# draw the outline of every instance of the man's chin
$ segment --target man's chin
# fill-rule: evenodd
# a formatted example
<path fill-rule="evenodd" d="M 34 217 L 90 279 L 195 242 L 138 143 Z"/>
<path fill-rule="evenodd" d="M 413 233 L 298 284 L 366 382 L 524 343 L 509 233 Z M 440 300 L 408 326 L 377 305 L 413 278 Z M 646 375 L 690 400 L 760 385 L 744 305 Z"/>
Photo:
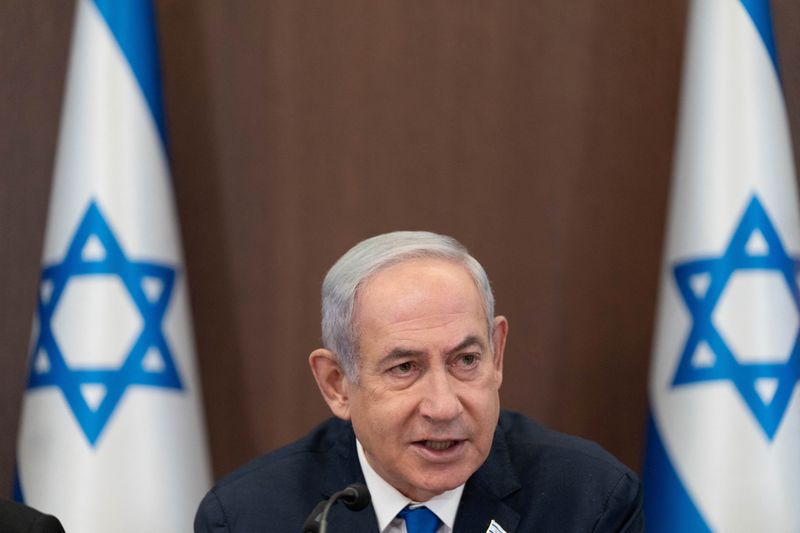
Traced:
<path fill-rule="evenodd" d="M 434 497 L 456 488 L 465 483 L 472 473 L 451 473 L 447 475 L 440 475 L 416 481 L 414 485 L 401 492 L 406 496 L 416 502 L 426 502 Z"/>

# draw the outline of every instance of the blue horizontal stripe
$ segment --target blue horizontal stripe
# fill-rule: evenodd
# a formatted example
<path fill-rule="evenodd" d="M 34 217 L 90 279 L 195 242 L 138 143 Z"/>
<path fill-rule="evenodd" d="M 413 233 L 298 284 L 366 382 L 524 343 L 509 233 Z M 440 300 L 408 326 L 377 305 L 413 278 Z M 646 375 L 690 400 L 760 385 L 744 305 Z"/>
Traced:
<path fill-rule="evenodd" d="M 781 72 L 778 65 L 769 0 L 740 0 L 760 34 L 762 41 L 768 52 L 775 68 L 776 73 Z"/>
<path fill-rule="evenodd" d="M 648 533 L 710 533 L 710 529 L 705 522 L 673 466 L 651 415 L 648 421 L 645 463 L 643 476 L 645 513 Z"/>
<path fill-rule="evenodd" d="M 96 5 L 130 65 L 150 109 L 163 143 L 166 147 L 166 139 L 164 117 L 155 15 L 151 0 L 93 0 Z"/>
<path fill-rule="evenodd" d="M 18 465 L 15 469 L 15 474 L 13 486 L 13 497 L 12 495 L 13 500 L 19 503 L 25 503 L 20 481 Z"/>

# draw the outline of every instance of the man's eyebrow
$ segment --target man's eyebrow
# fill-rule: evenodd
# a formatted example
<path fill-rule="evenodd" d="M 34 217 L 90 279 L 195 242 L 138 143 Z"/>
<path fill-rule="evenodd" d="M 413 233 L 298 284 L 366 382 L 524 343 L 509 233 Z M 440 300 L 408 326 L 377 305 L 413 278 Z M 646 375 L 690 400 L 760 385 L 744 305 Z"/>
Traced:
<path fill-rule="evenodd" d="M 486 346 L 481 337 L 475 335 L 469 335 L 460 343 L 455 347 L 448 352 L 450 354 L 456 353 L 461 351 L 469 347 L 473 346 L 477 346 L 482 350 L 486 350 Z"/>
<path fill-rule="evenodd" d="M 396 360 L 414 356 L 418 356 L 423 354 L 423 352 L 419 350 L 410 349 L 402 348 L 398 347 L 393 349 L 377 363 L 381 366 Z"/>
<path fill-rule="evenodd" d="M 408 357 L 417 357 L 426 353 L 421 350 L 416 350 L 409 348 L 395 348 L 383 357 L 377 364 L 383 365 L 387 363 Z M 454 354 L 472 346 L 476 346 L 482 350 L 486 350 L 486 345 L 480 337 L 476 335 L 469 335 L 456 346 L 447 351 L 448 354 Z"/>
<path fill-rule="evenodd" d="M 424 355 L 424 351 L 407 348 L 397 347 L 393 349 L 378 362 L 378 366 L 383 366 L 396 360 Z M 456 346 L 448 351 L 448 356 L 473 346 L 476 346 L 485 351 L 486 346 L 481 337 L 474 335 L 469 335 Z"/>

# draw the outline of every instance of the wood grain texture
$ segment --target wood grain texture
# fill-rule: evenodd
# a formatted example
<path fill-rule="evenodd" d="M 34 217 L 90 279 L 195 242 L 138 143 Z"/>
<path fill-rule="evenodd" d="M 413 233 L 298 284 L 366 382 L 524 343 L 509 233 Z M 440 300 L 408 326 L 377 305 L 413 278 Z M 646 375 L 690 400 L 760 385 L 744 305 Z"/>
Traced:
<path fill-rule="evenodd" d="M 307 368 L 306 355 L 319 344 L 319 288 L 326 269 L 349 247 L 366 236 L 397 229 L 425 229 L 451 234 L 466 244 L 488 270 L 496 293 L 497 309 L 511 321 L 502 402 L 557 428 L 597 440 L 631 466 L 638 469 L 643 449 L 647 375 L 680 79 L 686 1 L 585 0 L 378 2 L 164 0 L 158 3 L 166 112 L 215 474 L 220 475 L 256 455 L 295 439 L 328 414 Z M 72 18 L 68 2 L 21 1 L 0 3 L 0 44 L 6 56 L 0 68 L 0 193 L 0 495 L 10 494 L 16 431 Z M 798 132 L 800 75 L 799 6 L 784 0 L 774 2 L 777 38 L 792 125 Z"/>

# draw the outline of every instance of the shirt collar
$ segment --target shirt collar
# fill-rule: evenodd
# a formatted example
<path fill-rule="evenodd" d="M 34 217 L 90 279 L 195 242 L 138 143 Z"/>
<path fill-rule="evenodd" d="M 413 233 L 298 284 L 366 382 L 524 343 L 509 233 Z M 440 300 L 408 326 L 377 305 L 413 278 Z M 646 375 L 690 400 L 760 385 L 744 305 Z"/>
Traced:
<path fill-rule="evenodd" d="M 369 491 L 379 527 L 379 531 L 383 531 L 402 509 L 408 505 L 412 507 L 419 507 L 421 503 L 410 500 L 380 476 L 371 466 L 367 460 L 361 443 L 356 439 L 357 452 L 360 465 Z M 464 484 L 438 495 L 423 503 L 429 509 L 452 531 L 461 496 L 464 488 Z"/>

